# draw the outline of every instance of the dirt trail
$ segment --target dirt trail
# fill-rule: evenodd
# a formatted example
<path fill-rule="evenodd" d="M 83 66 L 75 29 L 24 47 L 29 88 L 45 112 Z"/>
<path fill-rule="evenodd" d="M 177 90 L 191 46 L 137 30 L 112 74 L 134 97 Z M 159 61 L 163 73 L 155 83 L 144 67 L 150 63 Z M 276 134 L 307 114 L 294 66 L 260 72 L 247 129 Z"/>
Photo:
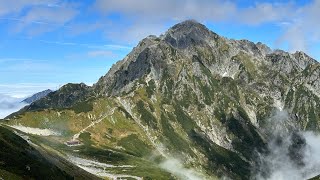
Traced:
<path fill-rule="evenodd" d="M 72 141 L 75 141 L 79 138 L 80 134 L 84 132 L 88 129 L 94 126 L 99 123 L 104 119 L 109 116 L 111 116 L 114 112 L 116 108 L 114 108 L 110 110 L 110 112 L 103 115 L 98 119 L 94 121 L 89 125 L 73 136 Z"/>

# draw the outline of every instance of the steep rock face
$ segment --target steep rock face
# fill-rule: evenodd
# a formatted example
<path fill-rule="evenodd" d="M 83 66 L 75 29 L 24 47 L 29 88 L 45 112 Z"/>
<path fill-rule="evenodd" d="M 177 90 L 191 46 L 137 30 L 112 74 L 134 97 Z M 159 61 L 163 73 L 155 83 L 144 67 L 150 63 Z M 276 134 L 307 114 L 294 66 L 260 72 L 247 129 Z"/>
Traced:
<path fill-rule="evenodd" d="M 302 52 L 292 54 L 279 50 L 273 51 L 265 45 L 244 40 L 230 40 L 213 33 L 204 26 L 194 21 L 186 21 L 173 26 L 161 37 L 150 36 L 142 40 L 123 60 L 116 63 L 105 76 L 101 77 L 97 83 L 92 87 L 81 86 L 75 90 L 71 89 L 66 91 L 62 88 L 54 94 L 32 104 L 24 110 L 30 115 L 30 110 L 52 108 L 70 108 L 81 102 L 93 101 L 93 107 L 82 111 L 73 109 L 78 118 L 84 116 L 92 117 L 108 111 L 113 107 L 118 107 L 110 117 L 112 123 L 116 123 L 115 119 L 120 119 L 127 123 L 134 123 L 135 131 L 128 127 L 131 133 L 138 134 L 152 151 L 156 151 L 164 157 L 178 156 L 185 160 L 186 165 L 200 169 L 207 175 L 220 177 L 227 176 L 236 179 L 250 179 L 252 168 L 259 165 L 255 160 L 257 153 L 269 153 L 266 144 L 270 138 L 265 131 L 268 127 L 268 118 L 276 111 L 288 111 L 290 122 L 287 126 L 292 126 L 296 129 L 306 129 L 319 130 L 320 105 L 319 94 L 319 63 Z M 113 141 L 101 140 L 100 131 L 88 130 L 101 145 L 115 146 Z M 113 105 L 96 105 L 101 101 L 94 97 L 105 99 Z M 123 131 L 122 124 L 114 130 Z"/>
<path fill-rule="evenodd" d="M 98 82 L 94 86 L 97 94 L 104 95 L 111 95 L 119 94 L 120 89 L 126 86 L 131 86 L 130 82 L 137 79 L 141 77 L 145 74 L 147 74 L 150 69 L 150 65 L 147 60 L 150 53 L 149 52 L 152 47 L 157 39 L 157 38 L 153 36 L 149 36 L 140 42 L 137 47 L 134 48 L 132 52 L 127 55 L 124 59 L 118 62 L 114 65 L 112 67 L 106 75 L 100 78 Z"/>
<path fill-rule="evenodd" d="M 245 93 L 249 93 L 248 90 L 258 95 L 260 100 L 262 98 L 268 101 L 274 101 L 266 103 L 269 107 L 264 109 L 271 109 L 271 106 L 283 109 L 291 86 L 297 86 L 298 81 L 305 81 L 313 77 L 312 82 L 306 83 L 305 88 L 311 91 L 316 95 L 319 90 L 319 81 L 316 81 L 320 74 L 317 70 L 318 63 L 303 52 L 297 52 L 292 54 L 279 50 L 272 52 L 271 49 L 261 43 L 255 44 L 246 40 L 229 40 L 218 35 L 212 32 L 202 25 L 194 21 L 186 21 L 172 27 L 163 35 L 158 38 L 152 36 L 145 39 L 123 60 L 110 70 L 106 76 L 102 77 L 95 86 L 96 91 L 100 94 L 111 95 L 121 95 L 125 92 L 129 92 L 135 88 L 135 82 L 146 76 L 154 80 L 159 84 L 162 78 L 166 76 L 173 78 L 174 84 L 178 82 L 187 86 L 192 86 L 193 76 L 205 81 L 202 86 L 212 87 L 212 81 L 210 85 L 210 78 L 218 80 L 224 77 L 231 78 L 238 88 L 243 87 Z M 184 86 L 179 86 L 175 94 L 179 99 L 185 90 Z M 253 114 L 258 114 L 252 111 L 247 113 L 249 113 L 254 124 L 257 124 L 256 119 Z M 199 87 L 190 87 L 196 94 L 200 95 Z M 307 70 L 311 68 L 312 66 L 314 70 Z M 248 106 L 246 111 L 250 111 Z M 243 107 L 247 106 L 242 104 Z"/>

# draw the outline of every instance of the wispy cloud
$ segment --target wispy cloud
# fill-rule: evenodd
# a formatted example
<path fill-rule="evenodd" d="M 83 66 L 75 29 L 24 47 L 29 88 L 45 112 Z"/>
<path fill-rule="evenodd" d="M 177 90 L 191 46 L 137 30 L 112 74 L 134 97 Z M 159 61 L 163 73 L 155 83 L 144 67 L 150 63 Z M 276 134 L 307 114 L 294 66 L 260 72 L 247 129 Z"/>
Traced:
<path fill-rule="evenodd" d="M 0 5 L 1 3 L 0 10 L 0 16 L 3 15 L 11 14 L 16 13 L 20 13 L 24 8 L 32 6 L 45 6 L 49 4 L 55 4 L 59 1 L 55 0 L 18 0 L 13 1 L 7 0 L 0 0 Z"/>
<path fill-rule="evenodd" d="M 94 22 L 83 22 L 73 23 L 69 26 L 71 27 L 67 29 L 67 34 L 71 36 L 76 36 L 84 34 L 89 33 L 97 32 L 99 30 L 103 30 L 108 28 L 109 26 L 110 28 L 110 24 L 100 19 L 98 21 Z"/>
<path fill-rule="evenodd" d="M 188 180 L 200 180 L 205 179 L 206 176 L 196 171 L 195 169 L 191 168 L 186 168 L 182 162 L 182 161 L 176 158 L 170 157 L 160 164 L 160 167 L 165 170 L 173 174 L 179 178 L 181 179 Z"/>
<path fill-rule="evenodd" d="M 293 3 L 267 3 L 263 2 L 261 3 L 256 3 L 255 6 L 244 8 L 238 8 L 237 12 L 236 13 L 237 15 L 235 19 L 239 23 L 241 23 L 251 25 L 259 25 L 265 23 L 272 22 L 270 23 L 275 23 L 286 20 L 290 20 L 292 16 L 291 13 L 295 11 L 295 7 Z"/>
<path fill-rule="evenodd" d="M 234 15 L 236 8 L 235 4 L 228 1 L 201 1 L 201 2 L 193 0 L 186 1 L 180 0 L 175 1 L 167 0 L 158 1 L 152 0 L 141 0 L 135 1 L 125 0 L 121 1 L 113 0 L 97 0 L 94 5 L 95 9 L 105 15 L 108 15 L 116 12 L 122 14 L 126 18 L 127 24 L 122 24 L 116 23 L 112 24 L 111 28 L 105 30 L 107 38 L 132 44 L 134 44 L 139 40 L 151 34 L 158 35 L 164 32 L 168 28 L 167 23 L 170 22 L 177 22 L 186 19 L 196 19 L 200 21 L 212 20 L 213 21 L 222 21 L 230 19 Z"/>
<path fill-rule="evenodd" d="M 28 0 L 30 1 L 22 0 L 10 1 L 4 0 L 0 0 L 0 20 L 14 21 L 16 23 L 14 27 L 11 31 L 18 33 L 25 33 L 32 36 L 46 32 L 52 31 L 62 27 L 67 28 L 66 24 L 73 20 L 77 16 L 79 12 L 78 6 L 74 3 L 69 2 L 65 2 L 57 0 Z"/>
<path fill-rule="evenodd" d="M 90 57 L 112 57 L 117 56 L 111 51 L 102 50 L 99 50 L 95 51 L 90 51 L 86 54 Z"/>
<path fill-rule="evenodd" d="M 312 45 L 320 43 L 320 30 L 319 32 L 320 26 L 319 22 L 320 12 L 320 0 L 314 0 L 309 4 L 294 11 L 294 15 L 293 19 L 295 19 L 291 23 L 284 27 L 286 32 L 279 38 L 279 43 L 288 43 L 291 51 L 301 50 L 304 51 L 308 51 Z"/>
<path fill-rule="evenodd" d="M 25 15 L 21 17 L 20 21 L 15 28 L 15 32 L 21 32 L 28 28 L 28 31 L 27 31 L 29 35 L 35 35 L 54 30 L 57 28 L 63 27 L 69 22 L 74 19 L 79 12 L 72 4 L 64 4 L 62 5 L 54 8 L 48 7 L 34 7 L 29 10 Z M 37 23 L 39 26 L 34 27 L 33 24 Z"/>
<path fill-rule="evenodd" d="M 179 0 L 174 1 L 170 0 L 164 0 L 160 1 L 152 0 L 136 0 L 138 1 L 124 0 L 120 1 L 114 0 L 96 0 L 95 7 L 102 12 L 107 14 L 114 12 L 120 12 L 133 18 L 141 19 L 142 21 L 151 19 L 155 21 L 172 19 L 181 20 L 188 18 L 192 18 L 200 20 L 208 20 L 208 19 L 220 21 L 225 20 L 232 17 L 233 14 L 236 10 L 236 4 L 228 1 L 215 0 L 211 1 L 201 1 L 191 0 L 187 1 Z"/>
<path fill-rule="evenodd" d="M 117 50 L 121 49 L 128 50 L 132 49 L 132 47 L 123 45 L 113 44 L 95 44 L 81 43 L 71 42 L 57 41 L 39 40 L 35 40 L 43 43 L 48 44 L 52 44 L 64 46 L 80 46 L 88 48 L 99 49 L 106 49 Z"/>
<path fill-rule="evenodd" d="M 70 27 L 62 24 L 56 23 L 51 23 L 44 21 L 35 21 L 37 20 L 32 21 L 21 18 L 7 18 L 3 17 L 2 19 L 0 16 L 0 20 L 13 21 L 25 24 L 25 25 L 30 24 L 28 25 L 33 24 L 44 25 L 53 26 L 57 26 Z"/>

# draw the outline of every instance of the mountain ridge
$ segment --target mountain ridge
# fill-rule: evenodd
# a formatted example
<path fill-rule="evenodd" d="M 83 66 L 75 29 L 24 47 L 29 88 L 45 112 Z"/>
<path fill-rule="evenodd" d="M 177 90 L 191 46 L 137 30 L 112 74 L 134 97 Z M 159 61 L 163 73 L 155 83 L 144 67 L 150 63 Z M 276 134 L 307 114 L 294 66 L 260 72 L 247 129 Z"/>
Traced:
<path fill-rule="evenodd" d="M 231 40 L 220 36 L 212 32 L 203 25 L 194 21 L 185 21 L 170 28 L 165 34 L 158 37 L 150 36 L 144 39 L 122 60 L 117 63 L 91 87 L 81 84 L 68 84 L 46 97 L 31 104 L 21 111 L 9 116 L 9 124 L 20 123 L 26 126 L 32 126 L 65 131 L 66 137 L 74 139 L 70 134 L 80 132 L 81 136 L 76 137 L 88 147 L 118 149 L 122 153 L 129 153 L 144 160 L 146 155 L 153 152 L 164 158 L 178 155 L 184 160 L 184 164 L 204 173 L 206 177 L 228 177 L 234 179 L 252 179 L 254 169 L 263 166 L 257 157 L 266 155 L 272 150 L 267 146 L 271 139 L 268 130 L 270 121 L 276 112 L 286 113 L 283 123 L 283 130 L 308 130 L 319 131 L 320 103 L 320 66 L 318 62 L 302 52 L 290 53 L 278 50 L 273 51 L 265 45 L 244 40 Z M 144 156 L 136 152 L 143 146 Z M 129 138 L 140 147 L 128 143 Z M 271 175 L 266 171 L 265 178 Z M 111 112 L 109 116 L 104 115 Z"/>
<path fill-rule="evenodd" d="M 120 61 L 101 79 L 106 78 L 106 80 L 99 80 L 93 87 L 99 87 L 99 82 L 108 86 L 112 86 L 102 81 L 112 81 L 113 76 L 117 73 L 113 71 L 119 72 L 119 68 L 128 68 L 128 73 L 133 72 L 127 64 L 130 63 L 134 64 L 135 58 L 139 61 L 139 59 L 146 55 L 148 50 L 153 47 L 162 42 L 166 42 L 173 47 L 178 44 L 178 50 L 180 46 L 188 48 L 180 44 L 192 44 L 191 41 L 195 39 L 191 37 L 202 37 L 198 38 L 199 44 L 204 44 L 200 42 L 205 42 L 208 36 L 211 36 L 211 38 L 221 40 L 223 45 L 218 44 L 218 46 L 223 46 L 220 48 L 227 48 L 228 44 L 223 44 L 223 41 L 227 41 L 229 44 L 233 45 L 237 48 L 233 54 L 236 55 L 240 50 L 245 51 L 249 54 L 257 55 L 263 58 L 268 54 L 271 60 L 273 56 L 277 56 L 278 59 L 284 58 L 288 56 L 293 60 L 294 65 L 304 68 L 308 65 L 318 63 L 317 61 L 308 56 L 304 53 L 298 52 L 291 54 L 284 51 L 278 50 L 273 51 L 268 47 L 260 42 L 256 44 L 251 42 L 247 40 L 230 40 L 220 36 L 214 33 L 208 29 L 203 25 L 194 21 L 189 21 L 189 20 L 178 24 L 169 29 L 164 35 L 160 36 L 160 38 L 152 36 L 144 39 L 138 45 L 130 54 L 121 61 Z M 141 76 L 142 72 L 146 71 L 146 69 L 140 69 L 135 72 L 129 75 L 133 79 Z M 174 38 L 171 37 L 171 33 L 179 37 L 176 41 L 172 42 Z M 181 34 L 175 34 L 175 30 L 176 31 L 180 29 L 183 29 Z M 139 67 L 133 67 L 133 69 L 138 68 L 144 67 L 143 65 L 139 65 Z M 189 48 L 186 53 L 192 52 Z M 141 55 L 136 58 L 137 54 Z M 184 33 L 188 36 L 182 35 Z M 269 61 L 268 64 L 272 65 Z M 157 41 L 161 41 L 158 44 Z"/>
<path fill-rule="evenodd" d="M 27 98 L 20 102 L 28 103 L 26 104 L 31 104 L 31 103 L 40 99 L 44 97 L 50 93 L 53 92 L 52 90 L 48 89 L 34 94 L 31 96 Z"/>

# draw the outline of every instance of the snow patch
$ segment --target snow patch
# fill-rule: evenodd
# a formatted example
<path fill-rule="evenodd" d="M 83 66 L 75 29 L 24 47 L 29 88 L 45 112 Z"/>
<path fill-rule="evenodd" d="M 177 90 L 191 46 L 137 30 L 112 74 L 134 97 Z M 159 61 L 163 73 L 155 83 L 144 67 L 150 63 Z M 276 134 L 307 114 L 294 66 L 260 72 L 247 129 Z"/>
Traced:
<path fill-rule="evenodd" d="M 18 130 L 28 134 L 36 135 L 41 136 L 59 136 L 62 135 L 58 132 L 54 131 L 50 129 L 44 129 L 28 127 L 20 125 L 12 125 L 14 126 L 9 126 L 11 127 Z"/>
<path fill-rule="evenodd" d="M 224 73 L 220 74 L 222 77 L 229 77 L 233 79 L 234 79 L 234 75 L 233 75 L 230 73 L 226 71 Z"/>
<path fill-rule="evenodd" d="M 70 161 L 78 165 L 84 166 L 88 167 L 86 166 L 90 166 L 104 168 L 117 168 L 115 167 L 124 168 L 131 168 L 135 166 L 127 165 L 115 166 L 115 165 L 103 163 L 97 161 L 89 160 L 91 159 L 86 159 L 70 155 L 67 156 Z"/>
<path fill-rule="evenodd" d="M 114 168 L 132 168 L 135 166 L 128 165 L 124 165 L 116 166 L 111 164 L 107 164 L 91 160 L 73 156 L 72 155 L 68 155 L 67 157 L 69 161 L 86 171 L 92 174 L 96 175 L 100 177 L 106 177 L 111 179 L 114 180 L 129 178 L 130 178 L 138 180 L 142 180 L 142 178 L 140 177 L 130 175 L 120 174 L 112 174 L 107 171 L 107 169 Z"/>

